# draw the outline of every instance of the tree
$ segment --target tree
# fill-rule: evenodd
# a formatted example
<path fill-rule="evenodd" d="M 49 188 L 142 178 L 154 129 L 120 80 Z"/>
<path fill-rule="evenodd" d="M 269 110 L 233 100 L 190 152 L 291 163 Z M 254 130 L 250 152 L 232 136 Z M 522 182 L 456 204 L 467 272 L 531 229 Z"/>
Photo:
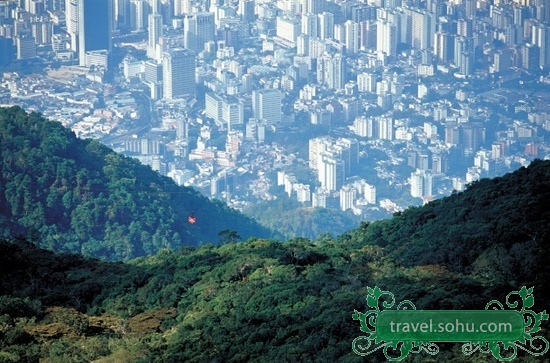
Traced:
<path fill-rule="evenodd" d="M 241 236 L 238 235 L 236 231 L 227 229 L 219 232 L 218 235 L 220 239 L 218 244 L 222 245 L 234 242 L 241 240 Z"/>

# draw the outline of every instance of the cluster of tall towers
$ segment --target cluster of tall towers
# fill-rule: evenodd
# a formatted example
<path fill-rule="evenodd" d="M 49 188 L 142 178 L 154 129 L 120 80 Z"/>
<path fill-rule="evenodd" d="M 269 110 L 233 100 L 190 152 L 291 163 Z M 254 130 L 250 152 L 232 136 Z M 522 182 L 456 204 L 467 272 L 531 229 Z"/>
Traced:
<path fill-rule="evenodd" d="M 108 66 L 108 59 L 112 46 L 113 10 L 112 6 L 113 4 L 112 0 L 67 0 L 65 8 L 66 16 L 67 30 L 71 38 L 71 48 L 78 56 L 79 64 L 83 66 L 91 65 L 91 63 L 106 63 L 103 65 Z"/>
<path fill-rule="evenodd" d="M 185 16 L 183 20 L 185 25 L 184 40 L 184 47 L 169 47 L 163 39 L 163 16 L 161 12 L 161 4 L 159 0 L 131 0 L 127 1 L 113 0 L 66 0 L 65 7 L 67 30 L 71 40 L 70 45 L 71 49 L 78 58 L 81 66 L 101 65 L 107 69 L 112 48 L 112 29 L 120 28 L 128 21 L 130 25 L 143 26 L 148 30 L 147 55 L 159 67 L 159 76 L 151 85 L 152 93 L 158 94 L 162 97 L 172 99 L 195 94 L 195 53 L 204 49 L 205 43 L 214 40 L 214 19 L 212 13 L 198 13 Z"/>

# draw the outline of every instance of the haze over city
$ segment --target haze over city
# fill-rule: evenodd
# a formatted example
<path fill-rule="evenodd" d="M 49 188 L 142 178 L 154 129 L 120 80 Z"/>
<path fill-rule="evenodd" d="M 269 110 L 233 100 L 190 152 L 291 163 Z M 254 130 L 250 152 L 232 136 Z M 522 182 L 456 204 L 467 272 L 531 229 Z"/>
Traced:
<path fill-rule="evenodd" d="M 62 123 L 82 138 L 95 138 L 117 151 L 136 158 L 181 185 L 192 186 L 206 196 L 220 199 L 243 212 L 260 202 L 290 199 L 303 208 L 318 207 L 344 211 L 353 221 L 387 218 L 393 213 L 464 189 L 469 182 L 510 172 L 550 153 L 547 138 L 549 129 L 550 7 L 544 0 L 488 1 L 476 0 L 270 1 L 108 0 L 26 1 L 0 1 L 0 103 L 5 106 L 18 105 Z"/>

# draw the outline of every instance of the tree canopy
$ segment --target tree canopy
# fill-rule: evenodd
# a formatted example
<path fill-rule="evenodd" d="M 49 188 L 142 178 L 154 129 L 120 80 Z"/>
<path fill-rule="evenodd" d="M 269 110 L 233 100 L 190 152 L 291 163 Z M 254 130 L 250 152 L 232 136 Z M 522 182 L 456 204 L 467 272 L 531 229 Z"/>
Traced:
<path fill-rule="evenodd" d="M 18 107 L 0 108 L 0 142 L 1 152 L 0 175 L 0 224 L 5 238 L 22 235 L 34 240 L 42 247 L 55 251 L 73 252 L 111 260 L 125 259 L 154 254 L 164 248 L 174 249 L 186 245 L 192 246 L 216 241 L 220 230 L 234 230 L 245 239 L 252 236 L 269 237 L 271 232 L 253 220 L 217 201 L 210 201 L 191 188 L 177 186 L 171 179 L 162 176 L 135 160 L 118 154 L 94 140 L 81 140 L 59 123 L 46 120 L 36 113 L 28 114 Z M 197 222 L 193 224 L 186 222 L 192 210 Z"/>

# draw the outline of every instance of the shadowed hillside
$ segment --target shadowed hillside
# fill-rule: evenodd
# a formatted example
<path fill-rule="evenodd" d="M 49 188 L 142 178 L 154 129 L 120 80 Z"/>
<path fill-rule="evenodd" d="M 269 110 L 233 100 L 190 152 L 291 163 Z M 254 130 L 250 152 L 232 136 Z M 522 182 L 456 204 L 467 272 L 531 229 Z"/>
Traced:
<path fill-rule="evenodd" d="M 179 187 L 170 179 L 162 176 L 135 160 L 121 155 L 93 140 L 81 140 L 59 123 L 46 120 L 36 113 L 28 114 L 18 107 L 0 109 L 0 144 L 1 152 L 0 177 L 0 221 L 3 237 L 24 236 L 35 241 L 39 246 L 55 251 L 73 252 L 111 260 L 127 259 L 156 253 L 159 249 L 218 242 L 220 230 L 234 230 L 243 240 L 251 236 L 269 237 L 271 232 L 253 220 L 217 201 L 210 201 L 191 188 Z M 191 212 L 196 218 L 198 223 L 190 224 L 186 221 Z"/>

